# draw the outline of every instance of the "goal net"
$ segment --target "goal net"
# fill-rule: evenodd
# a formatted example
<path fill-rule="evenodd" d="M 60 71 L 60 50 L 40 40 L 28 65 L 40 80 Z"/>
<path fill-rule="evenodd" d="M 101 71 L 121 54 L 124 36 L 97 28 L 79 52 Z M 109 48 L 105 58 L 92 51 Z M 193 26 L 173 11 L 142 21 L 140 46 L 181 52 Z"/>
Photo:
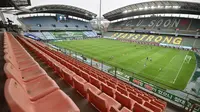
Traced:
<path fill-rule="evenodd" d="M 186 62 L 184 63 L 189 63 L 192 57 L 193 56 L 186 55 L 184 61 Z"/>

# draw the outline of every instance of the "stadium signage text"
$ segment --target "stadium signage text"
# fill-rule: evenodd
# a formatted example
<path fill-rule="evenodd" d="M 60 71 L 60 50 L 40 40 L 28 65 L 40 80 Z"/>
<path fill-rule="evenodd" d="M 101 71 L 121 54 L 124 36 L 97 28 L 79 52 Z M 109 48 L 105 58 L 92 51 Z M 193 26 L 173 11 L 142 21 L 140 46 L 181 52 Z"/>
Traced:
<path fill-rule="evenodd" d="M 127 20 L 120 23 L 114 23 L 114 26 L 112 26 L 118 28 L 124 27 L 129 28 L 127 27 L 146 28 L 154 29 L 158 28 L 163 29 L 167 29 L 171 28 L 173 30 L 177 29 L 175 28 L 180 28 L 182 30 L 187 30 L 190 25 L 192 21 L 190 19 L 176 18 L 155 18 L 151 17 L 153 18 L 144 18 Z"/>
<path fill-rule="evenodd" d="M 115 33 L 110 37 L 117 38 L 127 39 L 139 41 L 149 42 L 164 43 L 171 44 L 180 45 L 182 43 L 183 39 L 180 37 L 173 37 L 167 36 L 155 35 L 141 34 L 125 33 Z"/>
<path fill-rule="evenodd" d="M 132 77 L 130 77 L 129 81 L 131 82 L 129 83 L 135 84 L 139 86 L 155 93 L 163 97 L 167 98 L 167 99 L 183 106 L 185 106 L 187 102 L 187 104 L 188 108 L 191 104 L 192 103 L 188 102 L 184 99 L 170 93 L 169 93 L 165 90 L 163 90 L 153 85 L 150 85 L 145 82 L 139 80 Z"/>

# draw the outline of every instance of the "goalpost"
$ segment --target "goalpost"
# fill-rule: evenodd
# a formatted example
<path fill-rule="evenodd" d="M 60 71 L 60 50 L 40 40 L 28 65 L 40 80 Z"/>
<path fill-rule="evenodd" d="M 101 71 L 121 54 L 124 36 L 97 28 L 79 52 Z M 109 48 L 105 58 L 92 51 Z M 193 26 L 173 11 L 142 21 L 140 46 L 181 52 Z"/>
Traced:
<path fill-rule="evenodd" d="M 184 63 L 189 63 L 192 57 L 193 56 L 186 55 L 184 61 L 186 62 Z"/>

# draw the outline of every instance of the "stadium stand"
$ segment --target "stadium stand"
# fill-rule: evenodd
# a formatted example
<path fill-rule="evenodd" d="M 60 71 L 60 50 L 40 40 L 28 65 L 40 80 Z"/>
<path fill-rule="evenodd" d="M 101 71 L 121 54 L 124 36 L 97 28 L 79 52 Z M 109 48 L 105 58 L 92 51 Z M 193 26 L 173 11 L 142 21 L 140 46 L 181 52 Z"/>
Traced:
<path fill-rule="evenodd" d="M 130 30 L 132 29 L 136 31 L 136 32 L 141 30 L 143 31 L 144 29 L 147 33 L 149 30 L 149 34 L 151 32 L 156 32 L 163 33 L 161 32 L 168 34 L 175 34 L 177 28 L 178 30 L 179 28 L 179 32 L 177 33 L 184 34 L 195 34 L 196 36 L 196 30 L 199 29 L 199 20 L 197 19 L 192 19 L 180 18 L 158 17 L 151 17 L 147 18 L 143 18 L 133 19 L 117 22 L 115 23 L 111 23 L 109 27 L 108 26 L 108 31 L 112 31 L 119 30 L 123 31 L 124 30 Z"/>
<path fill-rule="evenodd" d="M 31 49 L 39 56 L 50 66 L 57 72 L 62 75 L 59 76 L 61 77 L 68 83 L 74 87 L 82 96 L 87 98 L 96 108 L 102 111 L 109 111 L 113 105 L 115 109 L 120 109 L 121 106 L 125 106 L 124 109 L 127 110 L 127 108 L 131 110 L 146 110 L 153 111 L 143 105 L 137 105 L 136 101 L 132 99 L 129 97 L 129 93 L 126 88 L 132 89 L 132 91 L 139 91 L 141 92 L 136 92 L 139 94 L 144 97 L 144 95 L 147 95 L 147 97 L 152 98 L 150 94 L 147 94 L 115 78 L 90 66 L 76 60 L 59 52 L 50 49 L 45 45 L 39 42 L 28 39 L 22 38 L 20 36 L 19 41 L 21 41 L 22 42 Z M 121 93 L 118 89 L 113 88 L 114 91 L 110 93 L 109 91 L 112 87 L 107 84 L 112 81 L 116 82 L 117 86 L 125 89 L 124 91 L 128 92 L 127 96 Z M 162 110 L 165 110 L 167 104 L 162 101 L 163 102 L 161 102 L 154 97 L 154 99 L 149 100 L 151 101 L 158 102 L 153 106 L 157 107 Z M 98 77 L 104 77 L 105 80 L 106 78 L 106 84 L 105 82 L 98 79 Z M 158 104 L 163 104 L 165 108 L 160 108 Z M 75 74 L 72 74 L 68 71 L 72 70 Z M 129 100 L 130 104 L 126 105 Z M 106 85 L 109 87 L 105 88 L 105 86 Z M 102 91 L 106 91 L 105 93 Z M 101 102 L 103 103 L 98 103 Z"/>
<path fill-rule="evenodd" d="M 72 30 L 92 30 L 92 29 L 91 25 L 87 22 L 82 21 L 74 19 L 68 18 L 69 19 L 65 22 L 58 22 L 56 19 L 56 17 L 48 16 L 50 17 L 41 16 L 37 16 L 39 17 L 33 17 L 19 18 L 18 20 L 22 23 L 27 26 L 29 30 L 67 30 L 65 29 Z M 67 24 L 67 28 L 66 26 Z"/>
<path fill-rule="evenodd" d="M 49 32 L 42 32 L 42 33 L 46 38 L 48 40 L 54 40 L 56 38 Z"/>
<path fill-rule="evenodd" d="M 163 35 L 147 34 L 130 33 L 114 32 L 107 32 L 109 33 L 105 33 L 105 38 L 122 39 L 132 40 L 140 42 L 161 43 L 171 44 L 175 45 L 190 46 L 195 48 L 199 48 L 200 46 L 196 43 L 200 42 L 200 40 L 196 38 L 190 37 L 183 37 L 179 36 L 177 37 L 169 35 Z"/>
<path fill-rule="evenodd" d="M 48 77 L 46 73 L 37 63 L 23 47 L 12 35 L 12 34 L 4 32 L 4 48 L 6 64 L 4 67 L 4 70 L 8 78 L 5 85 L 5 97 L 12 112 L 39 112 L 43 111 L 54 112 L 56 111 L 63 112 L 67 110 L 71 111 L 78 112 L 80 111 L 73 101 L 64 93 L 60 90 L 56 83 L 49 77 Z M 52 105 L 48 108 L 45 107 L 48 106 Z"/>

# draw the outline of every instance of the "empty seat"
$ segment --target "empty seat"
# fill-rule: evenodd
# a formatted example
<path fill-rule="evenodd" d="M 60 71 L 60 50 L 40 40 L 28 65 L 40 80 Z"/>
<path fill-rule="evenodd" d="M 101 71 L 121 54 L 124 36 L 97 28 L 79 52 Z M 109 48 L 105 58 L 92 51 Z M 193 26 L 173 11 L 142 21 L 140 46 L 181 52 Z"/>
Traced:
<path fill-rule="evenodd" d="M 90 83 L 100 89 L 100 84 L 101 84 L 99 80 L 91 76 L 90 77 Z"/>
<path fill-rule="evenodd" d="M 133 110 L 135 112 L 153 112 L 153 111 L 146 107 L 140 104 L 136 103 L 135 104 Z"/>
<path fill-rule="evenodd" d="M 140 94 L 138 94 L 138 97 L 142 98 L 144 101 L 149 102 L 150 102 L 150 99 L 147 97 Z"/>
<path fill-rule="evenodd" d="M 135 101 L 131 100 L 129 97 L 122 94 L 117 91 L 115 93 L 115 99 L 119 102 L 124 106 L 131 110 L 132 110 L 135 103 Z"/>
<path fill-rule="evenodd" d="M 93 92 L 91 91 L 93 90 L 88 89 L 89 102 L 91 102 L 99 111 L 104 112 L 108 112 L 108 107 L 106 103 L 106 100 L 100 97 L 96 94 Z"/>
<path fill-rule="evenodd" d="M 145 101 L 141 98 L 131 93 L 130 92 L 129 97 L 134 100 L 140 104 L 143 104 L 144 102 Z"/>
<path fill-rule="evenodd" d="M 112 107 L 110 106 L 112 106 L 118 109 L 121 107 L 121 104 L 118 102 L 113 98 L 104 93 L 102 93 L 98 96 L 106 100 L 106 102 L 108 106 L 108 108 L 107 106 L 108 110 Z"/>
<path fill-rule="evenodd" d="M 103 77 L 99 76 L 98 79 L 102 82 L 106 84 L 106 81 Z"/>
<path fill-rule="evenodd" d="M 110 112 L 132 112 L 132 111 L 125 107 L 124 107 L 120 110 L 112 106 L 110 109 Z"/>
<path fill-rule="evenodd" d="M 65 93 L 60 90 L 57 90 L 51 93 L 36 101 L 30 101 L 30 100 L 23 88 L 21 87 L 19 83 L 18 83 L 13 79 L 9 79 L 6 81 L 4 94 L 7 102 L 12 112 L 51 112 L 64 112 L 68 111 L 75 112 L 80 112 L 80 111 L 76 105 L 74 103 Z"/>
<path fill-rule="evenodd" d="M 128 96 L 128 91 L 118 86 L 117 89 L 119 92 L 127 96 Z"/>
<path fill-rule="evenodd" d="M 24 70 L 28 69 L 32 67 L 39 66 L 34 60 L 35 59 L 30 58 L 30 59 L 24 61 L 20 61 L 19 59 L 16 60 L 13 54 L 12 56 L 7 54 L 5 55 L 4 56 L 4 60 L 5 58 L 6 62 L 9 62 L 13 64 L 16 68 L 20 70 Z M 22 59 L 24 60 L 24 58 L 19 58 Z"/>
<path fill-rule="evenodd" d="M 158 107 L 148 102 L 146 102 L 145 101 L 144 106 L 154 111 L 155 112 L 162 112 L 162 110 Z"/>
<path fill-rule="evenodd" d="M 73 76 L 77 75 L 76 74 L 67 68 L 66 67 L 62 69 L 62 73 L 61 73 L 64 78 L 64 81 L 69 84 L 72 85 L 73 85 L 73 81 L 72 80 Z"/>
<path fill-rule="evenodd" d="M 32 68 L 21 71 L 13 66 L 11 63 L 6 63 L 4 67 L 4 71 L 5 71 L 7 76 L 11 75 L 9 74 L 14 74 L 20 76 L 24 82 L 27 82 L 33 80 L 42 76 L 46 75 L 46 72 L 38 66 L 32 67 Z"/>
<path fill-rule="evenodd" d="M 10 63 L 6 63 L 4 68 L 5 70 L 5 72 L 7 76 L 7 78 L 12 78 L 16 80 L 23 88 L 28 94 L 30 99 L 32 100 L 36 100 L 52 92 L 53 91 L 54 91 L 59 88 L 55 82 L 55 81 L 52 80 L 48 75 L 42 76 L 36 79 L 32 80 L 28 82 L 23 82 L 21 77 L 19 73 L 18 75 L 16 71 L 15 73 L 13 69 L 12 70 L 12 65 Z"/>
<path fill-rule="evenodd" d="M 151 101 L 150 103 L 162 109 L 163 111 L 165 108 L 165 106 L 164 105 L 160 103 L 155 101 Z"/>
<path fill-rule="evenodd" d="M 90 79 L 88 74 L 85 72 L 81 70 L 80 69 L 81 74 L 80 72 L 81 76 L 82 77 L 88 82 L 89 82 L 89 78 Z"/>
<path fill-rule="evenodd" d="M 97 94 L 101 93 L 101 90 L 100 90 L 86 81 L 83 79 L 80 80 L 81 77 L 77 76 L 73 77 L 74 88 L 82 95 L 82 96 L 87 97 L 87 90 L 90 89 L 93 93 Z"/>
<path fill-rule="evenodd" d="M 115 89 L 116 89 L 117 85 L 116 87 L 116 84 L 109 81 L 107 81 L 107 85 Z"/>
<path fill-rule="evenodd" d="M 113 98 L 114 98 L 114 96 L 115 90 L 109 86 L 105 85 L 107 84 L 101 83 L 101 88 L 102 86 L 101 90 L 105 93 Z"/>

